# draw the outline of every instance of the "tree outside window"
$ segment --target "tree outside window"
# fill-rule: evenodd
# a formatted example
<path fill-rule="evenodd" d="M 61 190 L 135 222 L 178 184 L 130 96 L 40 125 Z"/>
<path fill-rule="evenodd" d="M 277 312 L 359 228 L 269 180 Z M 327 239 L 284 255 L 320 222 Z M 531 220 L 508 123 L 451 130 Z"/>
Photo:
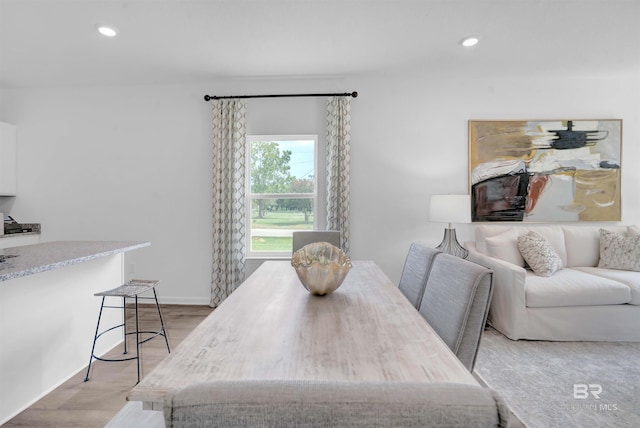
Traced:
<path fill-rule="evenodd" d="M 248 243 L 249 255 L 290 255 L 292 246 L 292 233 L 296 230 L 313 230 L 315 226 L 317 199 L 316 164 L 317 136 L 248 136 L 248 171 L 247 202 Z"/>

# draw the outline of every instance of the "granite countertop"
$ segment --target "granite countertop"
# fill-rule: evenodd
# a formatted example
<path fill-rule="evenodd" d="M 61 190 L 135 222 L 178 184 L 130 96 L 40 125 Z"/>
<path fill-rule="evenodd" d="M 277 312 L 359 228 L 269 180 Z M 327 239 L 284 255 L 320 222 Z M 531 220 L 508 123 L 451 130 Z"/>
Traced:
<path fill-rule="evenodd" d="M 75 264 L 149 246 L 151 242 L 137 241 L 57 241 L 9 248 L 0 251 L 0 265 L 0 281 L 4 281 Z"/>

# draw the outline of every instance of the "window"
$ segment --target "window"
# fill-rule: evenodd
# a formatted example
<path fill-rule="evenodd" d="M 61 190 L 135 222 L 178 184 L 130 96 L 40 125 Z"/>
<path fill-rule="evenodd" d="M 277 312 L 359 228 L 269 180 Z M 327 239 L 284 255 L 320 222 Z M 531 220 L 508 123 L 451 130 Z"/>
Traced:
<path fill-rule="evenodd" d="M 247 139 L 247 181 L 246 186 L 247 202 L 247 257 L 290 257 L 292 249 L 292 233 L 296 230 L 316 230 L 319 222 L 315 211 L 318 206 L 317 153 L 318 140 L 316 135 L 249 135 Z"/>

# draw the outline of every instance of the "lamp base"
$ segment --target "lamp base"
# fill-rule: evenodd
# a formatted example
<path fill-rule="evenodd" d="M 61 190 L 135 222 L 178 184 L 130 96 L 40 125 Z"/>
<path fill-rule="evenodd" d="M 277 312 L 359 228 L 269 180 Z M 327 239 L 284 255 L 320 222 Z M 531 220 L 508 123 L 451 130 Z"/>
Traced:
<path fill-rule="evenodd" d="M 435 248 L 443 252 L 465 259 L 469 256 L 469 251 L 460 245 L 456 237 L 456 232 L 454 228 L 445 228 L 444 232 L 444 236 L 442 242 Z"/>

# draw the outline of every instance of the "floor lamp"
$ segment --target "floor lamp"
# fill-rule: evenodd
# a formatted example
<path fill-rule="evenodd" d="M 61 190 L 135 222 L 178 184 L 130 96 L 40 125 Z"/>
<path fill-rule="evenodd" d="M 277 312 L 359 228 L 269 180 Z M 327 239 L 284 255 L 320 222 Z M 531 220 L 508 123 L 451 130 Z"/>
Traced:
<path fill-rule="evenodd" d="M 456 232 L 451 223 L 470 223 L 471 218 L 470 215 L 471 208 L 469 195 L 432 195 L 430 201 L 429 220 L 433 222 L 441 222 L 448 223 L 448 227 L 445 228 L 443 240 L 436 248 L 444 252 L 464 259 L 467 258 L 469 253 L 467 249 L 463 248 L 457 240 L 456 236 Z"/>

